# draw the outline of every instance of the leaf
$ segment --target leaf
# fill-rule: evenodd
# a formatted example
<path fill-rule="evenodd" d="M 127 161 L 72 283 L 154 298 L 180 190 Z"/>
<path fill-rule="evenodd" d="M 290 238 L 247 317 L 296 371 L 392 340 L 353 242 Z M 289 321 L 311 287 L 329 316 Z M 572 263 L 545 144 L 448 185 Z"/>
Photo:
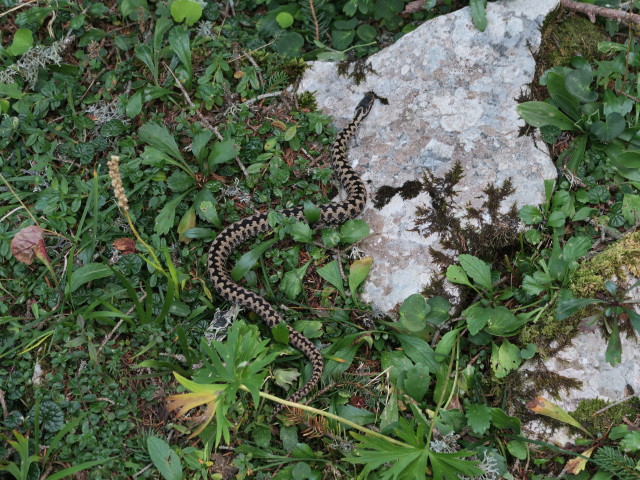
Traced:
<path fill-rule="evenodd" d="M 472 286 L 463 268 L 457 265 L 450 265 L 447 269 L 446 273 L 446 277 L 450 282 L 460 284 L 466 285 L 472 288 Z"/>
<path fill-rule="evenodd" d="M 492 309 L 484 306 L 478 303 L 475 303 L 462 312 L 462 316 L 466 318 L 467 326 L 471 335 L 477 335 L 487 324 L 492 313 Z"/>
<path fill-rule="evenodd" d="M 186 231 L 194 228 L 196 224 L 196 215 L 194 207 L 188 209 L 183 216 L 178 226 L 177 231 L 179 235 L 179 241 L 180 241 L 188 245 L 191 241 L 191 237 L 187 237 L 184 235 Z"/>
<path fill-rule="evenodd" d="M 343 280 L 341 274 L 340 269 L 336 260 L 334 260 L 323 267 L 317 269 L 317 272 L 321 277 L 332 285 L 336 287 L 343 297 L 345 299 L 346 295 L 343 284 Z"/>
<path fill-rule="evenodd" d="M 299 55 L 301 49 L 304 44 L 304 38 L 299 33 L 295 32 L 288 32 L 278 38 L 274 43 L 273 48 L 279 53 L 285 56 L 291 57 L 295 57 Z"/>
<path fill-rule="evenodd" d="M 620 447 L 627 452 L 637 452 L 640 448 L 640 431 L 634 430 L 626 433 L 620 443 Z"/>
<path fill-rule="evenodd" d="M 182 170 L 176 170 L 168 177 L 167 182 L 168 186 L 175 192 L 182 192 L 184 191 L 195 183 L 195 179 L 189 174 Z"/>
<path fill-rule="evenodd" d="M 349 30 L 345 30 L 333 29 L 331 33 L 331 38 L 333 47 L 337 50 L 346 50 L 351 44 L 355 36 L 355 32 L 353 29 Z"/>
<path fill-rule="evenodd" d="M 621 213 L 624 217 L 626 222 L 631 225 L 635 225 L 637 221 L 640 217 L 640 196 L 633 194 L 624 194 Z"/>
<path fill-rule="evenodd" d="M 154 436 L 149 436 L 147 439 L 147 448 L 150 457 L 153 463 L 165 480 L 181 480 L 183 476 L 182 467 L 178 456 L 165 441 Z"/>
<path fill-rule="evenodd" d="M 313 242 L 313 233 L 311 229 L 307 223 L 298 221 L 291 225 L 290 229 L 290 233 L 293 239 L 298 242 L 309 243 Z"/>
<path fill-rule="evenodd" d="M 170 10 L 173 18 L 176 23 L 185 22 L 187 26 L 193 26 L 202 16 L 203 10 L 201 5 L 197 2 L 192 0 L 174 0 L 171 4 Z"/>
<path fill-rule="evenodd" d="M 108 265 L 97 263 L 90 263 L 80 267 L 73 271 L 68 286 L 67 284 L 66 293 L 72 293 L 81 286 L 92 281 L 111 276 L 114 273 Z"/>
<path fill-rule="evenodd" d="M 46 253 L 43 230 L 37 226 L 28 226 L 18 231 L 13 238 L 11 242 L 11 251 L 16 260 L 27 265 L 31 265 L 36 256 L 44 262 L 51 263 Z"/>
<path fill-rule="evenodd" d="M 556 311 L 556 320 L 563 320 L 570 317 L 587 306 L 598 303 L 602 303 L 602 300 L 595 299 L 589 298 L 570 298 L 559 300 Z"/>
<path fill-rule="evenodd" d="M 177 206 L 184 197 L 184 193 L 167 202 L 157 215 L 155 220 L 154 231 L 160 235 L 166 235 L 173 227 L 175 219 L 175 210 Z"/>
<path fill-rule="evenodd" d="M 525 460 L 528 455 L 528 448 L 526 442 L 518 440 L 514 440 L 507 442 L 507 449 L 512 456 L 521 460 Z"/>
<path fill-rule="evenodd" d="M 297 127 L 295 125 L 290 127 L 285 131 L 284 136 L 284 140 L 287 141 L 291 141 L 295 136 L 297 131 Z"/>
<path fill-rule="evenodd" d="M 563 248 L 563 255 L 566 260 L 576 260 L 587 254 L 593 243 L 592 239 L 590 237 L 580 236 L 573 236 L 566 242 Z"/>
<path fill-rule="evenodd" d="M 556 105 L 573 120 L 578 120 L 581 116 L 579 108 L 580 104 L 577 98 L 568 91 L 565 86 L 565 77 L 558 72 L 548 71 L 546 75 L 546 85 L 550 95 Z"/>
<path fill-rule="evenodd" d="M 572 148 L 569 160 L 567 162 L 567 168 L 572 172 L 576 173 L 577 169 L 580 164 L 584 159 L 584 155 L 586 147 L 588 137 L 586 134 L 582 134 L 571 141 L 570 148 Z"/>
<path fill-rule="evenodd" d="M 420 403 L 428 391 L 430 384 L 430 379 L 429 370 L 422 365 L 416 365 L 407 370 L 406 371 L 406 376 L 404 380 L 403 387 L 406 393 L 416 401 Z"/>
<path fill-rule="evenodd" d="M 532 225 L 540 223 L 542 221 L 543 215 L 539 208 L 530 205 L 526 205 L 521 208 L 518 212 L 519 218 L 527 225 Z"/>
<path fill-rule="evenodd" d="M 326 247 L 331 248 L 337 246 L 340 241 L 340 235 L 335 229 L 329 228 L 323 228 L 321 234 L 323 243 Z"/>
<path fill-rule="evenodd" d="M 349 405 L 338 405 L 336 409 L 336 413 L 340 416 L 349 420 L 359 425 L 365 425 L 373 423 L 376 421 L 376 415 L 370 411 Z"/>
<path fill-rule="evenodd" d="M 466 412 L 465 415 L 467 419 L 467 424 L 471 427 L 472 431 L 478 435 L 483 435 L 489 429 L 492 416 L 492 410 L 489 406 L 482 404 L 471 404 L 465 407 Z"/>
<path fill-rule="evenodd" d="M 610 337 L 607 346 L 605 354 L 605 360 L 608 361 L 611 366 L 614 367 L 621 362 L 621 358 L 622 348 L 620 339 L 618 322 L 614 319 L 612 325 Z"/>
<path fill-rule="evenodd" d="M 304 278 L 307 269 L 311 262 L 309 260 L 306 264 L 299 268 L 294 269 L 285 273 L 281 282 L 280 281 L 279 289 L 284 292 L 287 297 L 291 300 L 295 299 L 302 291 L 302 281 Z"/>
<path fill-rule="evenodd" d="M 276 326 L 271 328 L 271 332 L 273 337 L 276 341 L 285 345 L 289 345 L 289 330 L 284 322 L 280 321 Z"/>
<path fill-rule="evenodd" d="M 443 297 L 439 296 L 434 296 L 427 300 L 427 303 L 430 308 L 427 318 L 427 322 L 433 325 L 438 325 L 444 322 L 449 319 L 450 315 L 449 313 L 452 307 L 448 300 Z"/>
<path fill-rule="evenodd" d="M 212 193 L 208 189 L 204 188 L 194 197 L 194 206 L 196 209 L 198 215 L 201 219 L 210 223 L 219 228 L 223 225 L 222 224 L 218 216 L 216 208 L 215 209 L 216 200 Z"/>
<path fill-rule="evenodd" d="M 372 257 L 364 257 L 361 259 L 355 260 L 351 265 L 349 270 L 348 283 L 352 298 L 356 299 L 357 290 L 358 286 L 365 280 L 369 273 L 373 259 Z"/>
<path fill-rule="evenodd" d="M 376 0 L 374 7 L 374 14 L 376 20 L 385 19 L 389 19 L 403 11 L 404 5 L 403 0 Z"/>
<path fill-rule="evenodd" d="M 590 433 L 560 407 L 542 397 L 538 396 L 526 404 L 526 407 L 538 414 L 552 418 L 575 427 L 581 430 L 591 437 Z"/>
<path fill-rule="evenodd" d="M 494 343 L 492 341 L 491 367 L 494 373 L 497 378 L 504 378 L 512 371 L 519 367 L 521 363 L 520 350 L 517 346 L 505 339 L 499 347 Z"/>
<path fill-rule="evenodd" d="M 473 256 L 465 254 L 461 254 L 458 261 L 469 277 L 470 277 L 474 280 L 475 284 L 480 286 L 487 290 L 492 290 L 491 271 L 490 265 L 479 259 Z"/>
<path fill-rule="evenodd" d="M 192 152 L 198 161 L 203 160 L 206 155 L 208 151 L 207 146 L 214 133 L 209 130 L 203 130 L 193 137 L 191 148 Z"/>
<path fill-rule="evenodd" d="M 446 333 L 438 342 L 435 349 L 435 357 L 437 361 L 442 361 L 448 358 L 457 338 L 461 328 L 456 328 Z"/>
<path fill-rule="evenodd" d="M 30 49 L 33 44 L 33 36 L 32 32 L 28 29 L 24 28 L 20 28 L 15 31 L 12 43 L 6 50 L 6 52 L 13 56 L 21 55 L 25 53 Z"/>
<path fill-rule="evenodd" d="M 465 457 L 470 456 L 474 453 L 461 450 L 453 453 L 443 453 L 429 452 L 429 457 L 433 471 L 433 480 L 443 480 L 446 474 L 447 480 L 454 480 L 462 475 L 475 477 L 486 473 L 476 466 L 479 462 L 475 461 L 461 460 L 460 457 Z M 425 478 L 423 477 L 413 477 L 416 478 Z"/>
<path fill-rule="evenodd" d="M 487 324 L 484 329 L 488 333 L 495 336 L 509 336 L 515 334 L 517 330 L 527 322 L 526 317 L 519 318 L 509 309 L 503 306 L 499 306 L 491 310 Z"/>
<path fill-rule="evenodd" d="M 423 330 L 426 325 L 426 318 L 431 309 L 424 297 L 420 294 L 413 294 L 406 298 L 399 309 L 399 322 L 402 327 L 412 332 L 417 332 Z"/>
<path fill-rule="evenodd" d="M 623 116 L 618 113 L 612 113 L 607 116 L 605 122 L 598 120 L 594 122 L 590 127 L 590 131 L 600 142 L 607 143 L 616 138 L 623 133 L 626 127 L 626 122 Z"/>
<path fill-rule="evenodd" d="M 377 34 L 375 28 L 367 24 L 363 24 L 358 27 L 356 31 L 357 35 L 362 41 L 366 43 L 370 42 L 374 40 Z"/>
<path fill-rule="evenodd" d="M 565 78 L 565 85 L 568 91 L 573 95 L 584 103 L 593 102 L 597 100 L 598 96 L 597 92 L 591 90 L 590 85 L 593 79 L 593 73 L 584 69 L 575 69 L 568 73 Z"/>
<path fill-rule="evenodd" d="M 321 209 L 310 201 L 306 201 L 304 204 L 303 211 L 305 218 L 310 224 L 314 224 L 320 219 L 321 213 Z"/>
<path fill-rule="evenodd" d="M 562 471 L 563 476 L 566 475 L 576 475 L 585 469 L 588 462 L 588 458 L 590 458 L 593 452 L 596 447 L 591 447 L 580 454 L 581 456 L 570 459 L 565 465 Z M 593 480 L 596 477 L 592 477 Z"/>
<path fill-rule="evenodd" d="M 351 219 L 344 223 L 340 228 L 340 242 L 348 244 L 352 244 L 366 237 L 371 233 L 368 224 L 364 220 L 358 219 Z"/>
<path fill-rule="evenodd" d="M 292 25 L 293 25 L 294 21 L 293 17 L 290 13 L 286 12 L 280 12 L 276 17 L 276 21 L 278 24 L 282 29 L 286 29 Z"/>
<path fill-rule="evenodd" d="M 484 32 L 486 28 L 487 24 L 486 9 L 486 0 L 470 0 L 471 17 L 474 25 L 480 32 Z"/>
<path fill-rule="evenodd" d="M 517 111 L 522 119 L 527 123 L 533 126 L 538 127 L 548 125 L 552 125 L 564 130 L 577 130 L 573 123 L 568 117 L 555 107 L 547 103 L 541 102 L 525 102 L 517 106 Z"/>
<path fill-rule="evenodd" d="M 243 278 L 248 271 L 252 268 L 266 250 L 267 250 L 275 243 L 277 239 L 273 239 L 268 241 L 267 241 L 260 244 L 244 254 L 241 257 L 236 263 L 231 272 L 231 276 L 234 281 L 238 281 Z"/>
<path fill-rule="evenodd" d="M 233 138 L 229 138 L 216 143 L 212 148 L 208 158 L 208 166 L 210 170 L 213 170 L 215 165 L 228 162 L 230 160 L 234 159 L 238 154 L 240 150 L 239 146 L 235 144 Z"/>
<path fill-rule="evenodd" d="M 189 33 L 181 26 L 177 26 L 170 31 L 169 36 L 169 44 L 178 57 L 188 73 L 190 80 L 193 75 L 192 70 L 191 51 Z"/>
<path fill-rule="evenodd" d="M 414 336 L 398 333 L 395 334 L 402 347 L 407 357 L 411 359 L 415 363 L 427 367 L 429 371 L 434 372 L 438 370 L 439 364 L 436 360 L 435 353 L 431 346 L 424 340 Z"/>
<path fill-rule="evenodd" d="M 151 146 L 162 152 L 167 154 L 178 160 L 184 160 L 180 152 L 173 136 L 165 126 L 153 122 L 149 122 L 140 127 L 138 133 L 140 138 Z"/>

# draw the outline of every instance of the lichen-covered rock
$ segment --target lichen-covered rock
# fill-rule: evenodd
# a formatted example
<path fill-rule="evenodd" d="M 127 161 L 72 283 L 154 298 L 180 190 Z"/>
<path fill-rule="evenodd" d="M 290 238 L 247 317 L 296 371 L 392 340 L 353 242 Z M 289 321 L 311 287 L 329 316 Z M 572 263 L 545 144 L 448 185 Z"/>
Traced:
<path fill-rule="evenodd" d="M 557 175 L 541 141 L 537 146 L 531 136 L 519 136 L 519 128 L 524 125 L 516 113 L 517 99 L 533 79 L 535 63 L 532 55 L 540 43 L 540 27 L 547 13 L 557 5 L 558 0 L 512 0 L 489 3 L 487 7 L 488 26 L 483 33 L 473 26 L 468 8 L 430 20 L 391 46 L 368 59 L 374 73 L 367 73 L 365 81 L 356 87 L 352 78 L 338 75 L 336 64 L 315 62 L 302 79 L 299 91 L 314 91 L 320 108 L 334 116 L 338 125 L 344 125 L 351 118 L 354 108 L 366 91 L 372 90 L 389 101 L 388 106 L 377 104 L 360 129 L 349 154 L 352 162 L 367 183 L 370 197 L 382 186 L 400 187 L 407 182 L 421 179 L 424 171 L 428 169 L 439 175 L 450 170 L 456 161 L 461 162 L 465 178 L 456 186 L 457 204 L 462 207 L 471 202 L 478 207 L 480 192 L 492 183 L 499 185 L 510 177 L 516 190 L 511 198 L 519 205 L 542 203 L 543 199 L 543 180 Z M 429 195 L 423 193 L 406 201 L 398 194 L 378 210 L 370 200 L 363 216 L 372 228 L 372 236 L 363 242 L 362 249 L 374 258 L 374 265 L 364 291 L 365 300 L 373 302 L 380 310 L 388 312 L 409 295 L 421 291 L 429 281 L 435 268 L 428 247 L 438 245 L 438 236 L 415 232 L 416 207 L 431 204 Z"/>

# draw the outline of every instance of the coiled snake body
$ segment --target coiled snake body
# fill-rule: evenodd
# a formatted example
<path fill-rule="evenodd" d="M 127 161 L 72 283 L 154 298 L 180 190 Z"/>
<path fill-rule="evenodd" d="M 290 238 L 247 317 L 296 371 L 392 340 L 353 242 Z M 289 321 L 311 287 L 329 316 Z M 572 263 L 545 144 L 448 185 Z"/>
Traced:
<path fill-rule="evenodd" d="M 208 254 L 208 272 L 214 288 L 220 296 L 228 301 L 255 311 L 271 329 L 282 321 L 282 315 L 262 297 L 237 284 L 231 279 L 227 266 L 228 257 L 236 247 L 249 239 L 270 229 L 266 213 L 259 213 L 243 219 L 225 228 L 216 238 L 211 245 Z M 359 125 L 372 108 L 376 95 L 372 92 L 368 92 L 356 108 L 353 120 L 338 134 L 332 146 L 332 160 L 334 171 L 347 192 L 347 199 L 341 202 L 333 202 L 319 206 L 321 213 L 319 221 L 324 224 L 339 224 L 359 214 L 366 204 L 366 191 L 364 183 L 348 163 L 347 150 L 347 143 L 354 134 Z M 319 381 L 323 371 L 324 363 L 322 355 L 316 346 L 307 338 L 287 325 L 291 345 L 303 353 L 312 364 L 312 374 L 308 381 L 287 400 L 296 402 L 305 397 Z M 284 215 L 301 221 L 304 220 L 303 207 L 296 207 L 279 211 Z"/>

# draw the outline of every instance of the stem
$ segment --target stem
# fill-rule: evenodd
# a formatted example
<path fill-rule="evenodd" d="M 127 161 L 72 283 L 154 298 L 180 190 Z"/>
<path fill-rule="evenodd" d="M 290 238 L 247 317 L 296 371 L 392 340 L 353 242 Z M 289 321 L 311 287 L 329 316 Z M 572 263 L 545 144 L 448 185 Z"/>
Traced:
<path fill-rule="evenodd" d="M 19 197 L 15 192 L 11 186 L 7 181 L 4 176 L 0 173 L 0 177 L 4 183 L 7 187 L 22 206 L 30 217 L 31 217 L 35 224 L 35 225 L 39 226 L 39 222 L 37 220 L 31 213 L 28 208 L 27 208 Z"/>
<path fill-rule="evenodd" d="M 163 268 L 162 268 L 160 263 L 153 250 L 140 236 L 135 228 L 127 210 L 124 210 L 124 214 L 129 224 L 131 230 L 134 235 L 139 242 L 143 244 L 153 258 L 154 262 L 152 262 L 147 259 L 144 259 L 150 264 L 157 270 L 163 273 L 165 273 Z"/>
<path fill-rule="evenodd" d="M 302 404 L 285 400 L 273 395 L 262 392 L 259 392 L 260 397 L 276 402 L 280 404 L 305 411 L 315 415 L 319 415 L 342 423 L 367 435 L 375 437 L 396 445 L 408 448 L 412 448 L 411 445 L 404 443 L 369 429 L 356 424 L 344 418 L 337 415 Z M 245 391 L 250 392 L 248 388 L 240 384 L 240 388 Z"/>

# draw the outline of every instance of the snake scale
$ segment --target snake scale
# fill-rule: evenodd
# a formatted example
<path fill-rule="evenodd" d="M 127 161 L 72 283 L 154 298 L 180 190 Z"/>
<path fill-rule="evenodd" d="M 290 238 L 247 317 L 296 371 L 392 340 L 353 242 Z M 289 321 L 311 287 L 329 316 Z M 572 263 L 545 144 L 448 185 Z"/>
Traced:
<path fill-rule="evenodd" d="M 281 314 L 261 296 L 235 283 L 231 278 L 227 266 L 228 260 L 233 250 L 242 243 L 270 229 L 267 219 L 267 213 L 257 213 L 227 226 L 215 239 L 211 245 L 208 254 L 208 272 L 214 288 L 223 299 L 256 312 L 271 329 L 278 325 L 283 319 Z M 368 92 L 357 106 L 352 120 L 337 136 L 332 146 L 332 162 L 334 171 L 348 194 L 345 201 L 329 203 L 319 206 L 321 213 L 319 221 L 323 224 L 339 224 L 359 214 L 364 208 L 366 201 L 366 189 L 364 183 L 348 163 L 347 144 L 362 121 L 369 113 L 377 96 L 374 92 Z M 296 403 L 305 396 L 317 385 L 323 372 L 324 362 L 322 355 L 316 346 L 306 337 L 287 325 L 290 344 L 304 354 L 312 364 L 312 375 L 303 386 L 287 399 Z M 304 221 L 303 207 L 280 210 L 283 215 Z"/>

